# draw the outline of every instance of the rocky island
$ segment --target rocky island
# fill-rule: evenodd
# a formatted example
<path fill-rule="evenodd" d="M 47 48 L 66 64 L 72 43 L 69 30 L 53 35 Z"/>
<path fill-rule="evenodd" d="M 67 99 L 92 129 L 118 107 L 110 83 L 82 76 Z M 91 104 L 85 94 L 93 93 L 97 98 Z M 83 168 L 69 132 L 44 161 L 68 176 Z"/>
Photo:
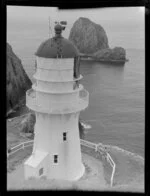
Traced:
<path fill-rule="evenodd" d="M 126 58 L 126 52 L 124 48 L 120 47 L 116 47 L 112 49 L 109 47 L 107 34 L 102 26 L 93 22 L 87 18 L 80 17 L 74 24 L 70 31 L 69 40 L 73 42 L 73 44 L 77 47 L 81 54 L 81 59 L 87 59 L 87 58 L 91 60 L 109 63 L 124 63 L 127 61 Z"/>
<path fill-rule="evenodd" d="M 69 40 L 73 42 L 73 44 L 77 47 L 80 52 L 81 53 L 88 54 L 92 54 L 96 52 L 101 49 L 109 48 L 108 41 L 108 39 L 105 31 L 102 26 L 99 25 L 91 21 L 87 18 L 80 17 L 74 24 L 70 31 Z"/>

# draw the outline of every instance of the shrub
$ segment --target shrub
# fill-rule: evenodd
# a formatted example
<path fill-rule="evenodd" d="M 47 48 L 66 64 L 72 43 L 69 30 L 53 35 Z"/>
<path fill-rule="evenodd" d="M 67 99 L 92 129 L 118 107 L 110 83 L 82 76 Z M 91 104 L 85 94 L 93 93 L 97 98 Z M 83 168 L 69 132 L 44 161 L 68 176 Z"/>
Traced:
<path fill-rule="evenodd" d="M 21 125 L 21 130 L 20 128 L 21 132 L 28 133 L 34 133 L 34 129 L 35 121 L 36 121 L 35 114 L 34 113 L 30 113 L 22 120 Z"/>

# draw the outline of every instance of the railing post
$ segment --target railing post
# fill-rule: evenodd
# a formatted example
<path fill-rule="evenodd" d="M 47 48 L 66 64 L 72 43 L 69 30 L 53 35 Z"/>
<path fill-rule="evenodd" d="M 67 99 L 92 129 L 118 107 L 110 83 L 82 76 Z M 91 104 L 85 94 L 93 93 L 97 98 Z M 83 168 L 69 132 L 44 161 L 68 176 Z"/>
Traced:
<path fill-rule="evenodd" d="M 97 144 L 95 150 L 97 153 L 98 146 Z"/>
<path fill-rule="evenodd" d="M 107 162 L 108 160 L 113 169 L 112 170 L 111 181 L 110 185 L 112 188 L 113 184 L 113 180 L 115 171 L 116 165 L 112 159 L 109 153 L 107 153 Z"/>
<path fill-rule="evenodd" d="M 33 140 L 31 140 L 27 142 L 24 142 L 20 144 L 8 149 L 7 152 L 7 158 L 12 154 L 16 152 L 21 149 L 23 149 L 29 145 L 25 146 L 25 144 L 32 142 L 31 146 L 32 144 L 33 146 Z M 19 146 L 20 148 L 16 150 L 13 150 L 17 147 Z"/>

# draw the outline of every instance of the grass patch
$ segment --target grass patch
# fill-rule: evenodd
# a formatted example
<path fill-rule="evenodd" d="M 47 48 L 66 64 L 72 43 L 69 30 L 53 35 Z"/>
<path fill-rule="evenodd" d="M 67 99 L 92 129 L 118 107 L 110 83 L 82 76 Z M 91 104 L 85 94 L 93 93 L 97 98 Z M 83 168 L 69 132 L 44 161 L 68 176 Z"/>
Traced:
<path fill-rule="evenodd" d="M 101 155 L 93 149 L 92 149 L 88 147 L 84 146 L 81 145 L 81 150 L 82 152 L 87 154 L 97 159 L 103 164 L 104 174 L 104 178 L 108 186 L 109 184 L 110 186 L 110 181 L 112 170 L 112 168 L 108 162 L 104 159 L 103 159 Z"/>
<path fill-rule="evenodd" d="M 31 155 L 32 151 L 32 146 L 28 146 L 30 147 L 26 147 L 24 150 L 22 149 L 15 153 L 9 156 L 9 158 L 7 160 L 7 172 L 11 172 L 15 170 L 17 166 L 21 164 L 26 159 Z"/>

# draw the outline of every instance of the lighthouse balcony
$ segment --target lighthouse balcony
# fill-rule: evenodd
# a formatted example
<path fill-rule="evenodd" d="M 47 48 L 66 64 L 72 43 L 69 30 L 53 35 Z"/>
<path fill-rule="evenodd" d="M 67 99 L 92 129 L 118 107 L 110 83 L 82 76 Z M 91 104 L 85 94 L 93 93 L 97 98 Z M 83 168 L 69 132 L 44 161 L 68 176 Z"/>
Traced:
<path fill-rule="evenodd" d="M 78 101 L 72 102 L 49 102 L 51 103 L 45 106 L 43 105 L 45 104 L 39 105 L 36 97 L 36 93 L 35 90 L 31 89 L 29 89 L 26 93 L 26 103 L 27 107 L 34 111 L 38 112 L 55 114 L 59 114 L 72 113 L 77 112 L 83 110 L 88 107 L 89 99 L 89 92 L 84 89 L 83 89 L 79 92 L 79 96 Z"/>

